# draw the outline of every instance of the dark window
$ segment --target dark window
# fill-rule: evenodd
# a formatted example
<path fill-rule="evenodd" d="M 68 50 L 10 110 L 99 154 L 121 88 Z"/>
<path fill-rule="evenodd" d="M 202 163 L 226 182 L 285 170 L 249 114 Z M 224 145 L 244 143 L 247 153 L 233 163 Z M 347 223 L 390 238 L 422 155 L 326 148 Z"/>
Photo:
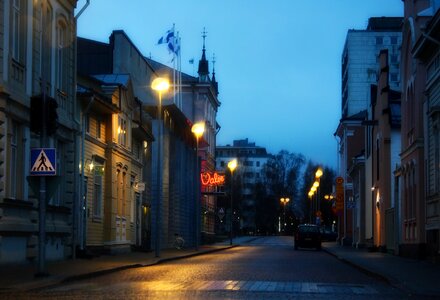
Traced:
<path fill-rule="evenodd" d="M 376 44 L 378 45 L 382 45 L 383 43 L 383 37 L 376 37 Z"/>

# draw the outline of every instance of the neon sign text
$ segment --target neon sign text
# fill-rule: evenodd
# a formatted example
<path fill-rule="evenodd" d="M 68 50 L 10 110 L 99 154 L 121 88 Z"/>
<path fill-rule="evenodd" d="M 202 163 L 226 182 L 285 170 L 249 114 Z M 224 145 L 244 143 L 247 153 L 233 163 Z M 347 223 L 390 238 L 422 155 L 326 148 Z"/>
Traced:
<path fill-rule="evenodd" d="M 203 186 L 219 186 L 224 185 L 225 181 L 225 175 L 217 173 L 218 172 L 203 172 L 205 173 L 201 173 L 201 182 Z"/>

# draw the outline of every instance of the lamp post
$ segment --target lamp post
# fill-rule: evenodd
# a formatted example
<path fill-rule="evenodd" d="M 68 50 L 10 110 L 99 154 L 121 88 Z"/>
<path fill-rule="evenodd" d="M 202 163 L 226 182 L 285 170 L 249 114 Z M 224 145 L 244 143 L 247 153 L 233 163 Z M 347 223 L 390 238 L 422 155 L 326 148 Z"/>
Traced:
<path fill-rule="evenodd" d="M 237 166 L 237 159 L 233 159 L 227 165 L 231 173 L 231 181 L 230 200 L 230 241 L 230 245 L 232 245 L 233 229 L 233 173 L 235 169 Z"/>
<path fill-rule="evenodd" d="M 199 185 L 200 179 L 199 169 L 200 169 L 199 165 L 198 146 L 200 137 L 203 136 L 205 128 L 205 123 L 203 122 L 198 122 L 193 125 L 191 129 L 192 133 L 195 135 L 196 139 L 196 177 L 195 186 L 196 190 L 195 205 L 195 214 L 196 218 L 195 223 L 195 251 L 198 251 L 199 241 L 199 220 L 200 216 L 199 209 L 200 193 L 200 189 Z"/>
<path fill-rule="evenodd" d="M 317 192 L 316 199 L 317 205 L 316 203 L 317 214 L 319 211 L 319 217 L 320 219 L 321 218 L 320 207 L 320 198 L 319 191 L 320 179 L 323 174 L 323 171 L 320 166 L 315 173 L 315 178 L 314 187 L 316 184 Z M 319 223 L 320 223 L 321 220 L 319 219 Z M 320 225 L 320 224 L 318 224 L 316 225 Z"/>
<path fill-rule="evenodd" d="M 286 223 L 285 218 L 285 210 L 286 204 L 291 200 L 288 198 L 280 198 L 280 201 L 283 206 L 283 231 L 285 232 Z"/>
<path fill-rule="evenodd" d="M 158 122 L 157 131 L 157 142 L 158 140 L 157 155 L 157 196 L 156 215 L 155 246 L 155 256 L 160 258 L 160 216 L 161 210 L 160 208 L 162 200 L 162 196 L 161 171 L 161 149 L 162 145 L 161 118 L 161 114 L 162 106 L 161 108 L 162 97 L 162 93 L 167 91 L 170 85 L 168 80 L 161 77 L 157 77 L 152 81 L 151 86 L 152 89 L 158 92 L 159 97 L 158 110 L 158 114 L 157 118 Z"/>

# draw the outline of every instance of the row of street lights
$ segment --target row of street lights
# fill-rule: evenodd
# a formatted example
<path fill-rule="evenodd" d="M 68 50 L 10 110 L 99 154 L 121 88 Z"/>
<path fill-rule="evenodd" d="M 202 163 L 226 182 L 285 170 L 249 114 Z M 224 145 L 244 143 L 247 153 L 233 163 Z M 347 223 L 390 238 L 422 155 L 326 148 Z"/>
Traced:
<path fill-rule="evenodd" d="M 162 201 L 161 184 L 161 167 L 160 163 L 161 159 L 162 135 L 162 130 L 161 128 L 162 124 L 161 120 L 162 100 L 162 93 L 168 91 L 170 84 L 166 78 L 158 77 L 152 81 L 151 86 L 152 89 L 158 92 L 159 99 L 158 110 L 158 151 L 157 172 L 158 194 L 158 203 L 156 206 L 156 218 L 155 247 L 155 253 L 156 257 L 160 257 L 160 205 Z M 199 229 L 200 225 L 199 218 L 199 202 L 200 198 L 199 175 L 199 158 L 198 153 L 199 139 L 203 136 L 205 129 L 205 122 L 199 122 L 192 125 L 191 132 L 196 136 L 196 181 L 195 179 L 196 188 L 195 207 L 194 205 L 196 219 L 195 222 L 195 250 L 198 251 L 199 243 Z M 232 223 L 233 215 L 233 174 L 238 164 L 237 159 L 233 159 L 228 164 L 228 168 L 231 173 L 231 180 L 230 203 L 231 210 L 230 225 L 230 243 L 232 246 L 233 228 L 233 221 Z"/>
<path fill-rule="evenodd" d="M 316 172 L 315 173 L 315 180 L 312 185 L 308 194 L 309 197 L 311 201 L 311 212 L 310 221 L 312 224 L 312 216 L 315 214 L 320 217 L 319 189 L 320 183 L 320 179 L 323 174 L 322 168 L 318 168 Z M 315 201 L 316 203 L 314 205 L 313 196 L 315 196 Z M 319 223 L 317 219 L 318 226 L 320 221 L 319 219 Z"/>

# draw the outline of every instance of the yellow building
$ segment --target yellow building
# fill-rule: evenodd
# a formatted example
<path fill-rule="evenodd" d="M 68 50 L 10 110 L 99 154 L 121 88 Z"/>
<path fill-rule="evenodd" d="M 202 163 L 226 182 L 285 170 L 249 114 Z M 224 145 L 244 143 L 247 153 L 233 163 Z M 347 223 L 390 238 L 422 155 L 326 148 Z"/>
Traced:
<path fill-rule="evenodd" d="M 144 224 L 147 218 L 148 206 L 142 201 L 145 184 L 143 177 L 143 169 L 145 165 L 148 148 L 151 137 L 147 124 L 142 124 L 140 101 L 135 99 L 129 75 L 123 74 L 108 74 L 106 75 L 96 75 L 92 78 L 79 79 L 78 98 L 81 104 L 84 133 L 84 149 L 81 149 L 81 160 L 84 167 L 84 186 L 80 194 L 84 195 L 82 209 L 80 213 L 79 239 L 80 248 L 108 250 L 112 252 L 129 251 L 131 246 L 142 246 L 142 237 L 147 235 L 144 231 L 149 229 Z"/>

